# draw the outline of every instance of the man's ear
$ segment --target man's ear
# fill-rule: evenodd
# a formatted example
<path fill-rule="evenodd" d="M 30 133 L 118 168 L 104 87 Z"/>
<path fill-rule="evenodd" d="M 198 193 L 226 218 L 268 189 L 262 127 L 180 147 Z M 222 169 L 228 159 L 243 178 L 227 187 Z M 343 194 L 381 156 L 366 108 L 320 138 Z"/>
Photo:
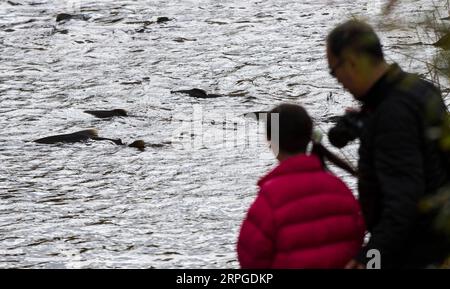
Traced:
<path fill-rule="evenodd" d="M 347 66 L 351 69 L 350 73 L 355 75 L 359 78 L 365 78 L 369 77 L 372 73 L 373 64 L 372 63 L 370 57 L 366 56 L 367 55 L 360 54 L 353 52 L 354 53 L 351 52 L 347 53 L 345 57 L 346 57 Z"/>
<path fill-rule="evenodd" d="M 358 67 L 359 63 L 359 57 L 353 52 L 349 50 L 347 50 L 343 52 L 343 56 L 344 56 L 347 63 L 352 69 L 356 69 Z"/>
<path fill-rule="evenodd" d="M 371 57 L 365 54 L 359 54 L 361 55 L 356 55 L 354 56 L 354 60 L 357 66 L 356 71 L 357 69 L 358 74 L 365 78 L 370 79 L 373 73 L 373 68 L 374 66 L 373 61 Z"/>

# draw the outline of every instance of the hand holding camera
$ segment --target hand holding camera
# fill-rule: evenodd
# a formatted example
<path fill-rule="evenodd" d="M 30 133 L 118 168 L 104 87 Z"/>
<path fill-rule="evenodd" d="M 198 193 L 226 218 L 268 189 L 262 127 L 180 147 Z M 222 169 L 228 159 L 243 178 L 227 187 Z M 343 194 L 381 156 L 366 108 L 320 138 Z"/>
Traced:
<path fill-rule="evenodd" d="M 342 148 L 346 146 L 350 142 L 354 140 L 359 137 L 363 126 L 362 113 L 359 111 L 351 110 L 347 110 L 345 114 L 339 118 L 335 126 L 329 130 L 328 135 L 329 140 L 332 145 L 338 148 Z"/>

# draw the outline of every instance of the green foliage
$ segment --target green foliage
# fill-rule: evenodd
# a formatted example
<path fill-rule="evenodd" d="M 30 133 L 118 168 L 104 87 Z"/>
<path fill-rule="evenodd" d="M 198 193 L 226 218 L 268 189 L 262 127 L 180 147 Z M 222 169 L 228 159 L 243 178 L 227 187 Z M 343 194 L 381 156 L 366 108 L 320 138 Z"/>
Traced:
<path fill-rule="evenodd" d="M 447 32 L 436 42 L 433 45 L 441 48 L 445 50 L 449 50 L 450 48 L 450 33 L 448 32 Z"/>
<path fill-rule="evenodd" d="M 448 114 L 447 114 L 443 121 L 440 131 L 440 137 L 439 141 L 441 148 L 445 151 L 446 151 L 450 152 L 450 115 Z"/>
<path fill-rule="evenodd" d="M 437 212 L 437 216 L 435 220 L 435 226 L 436 230 L 446 233 L 450 238 L 450 185 L 443 188 L 435 195 L 422 201 L 420 204 L 420 209 L 425 212 L 434 210 Z"/>

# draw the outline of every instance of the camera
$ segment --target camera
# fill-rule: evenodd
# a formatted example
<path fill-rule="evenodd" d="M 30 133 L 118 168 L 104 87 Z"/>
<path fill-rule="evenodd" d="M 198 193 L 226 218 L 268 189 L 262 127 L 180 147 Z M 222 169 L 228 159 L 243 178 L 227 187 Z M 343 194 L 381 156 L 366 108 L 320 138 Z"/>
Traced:
<path fill-rule="evenodd" d="M 342 148 L 346 146 L 350 142 L 354 140 L 360 136 L 363 125 L 363 120 L 362 113 L 358 111 L 347 111 L 344 115 L 339 117 L 337 121 L 336 125 L 329 130 L 328 135 L 329 140 L 332 145 L 338 148 Z"/>

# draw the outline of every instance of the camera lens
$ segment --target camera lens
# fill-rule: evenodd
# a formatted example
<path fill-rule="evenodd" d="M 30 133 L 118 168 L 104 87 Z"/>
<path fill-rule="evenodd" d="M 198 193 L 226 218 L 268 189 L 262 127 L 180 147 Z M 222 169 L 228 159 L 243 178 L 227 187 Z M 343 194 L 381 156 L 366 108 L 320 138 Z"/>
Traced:
<path fill-rule="evenodd" d="M 341 127 L 335 126 L 329 130 L 328 135 L 329 140 L 332 145 L 338 148 L 342 148 L 346 146 L 351 139 L 351 137 L 346 129 Z"/>
<path fill-rule="evenodd" d="M 329 130 L 328 135 L 329 140 L 332 145 L 338 148 L 342 148 L 346 146 L 349 142 L 354 140 L 359 137 L 363 124 L 360 113 L 355 112 L 348 112 L 339 118 L 335 126 Z"/>

